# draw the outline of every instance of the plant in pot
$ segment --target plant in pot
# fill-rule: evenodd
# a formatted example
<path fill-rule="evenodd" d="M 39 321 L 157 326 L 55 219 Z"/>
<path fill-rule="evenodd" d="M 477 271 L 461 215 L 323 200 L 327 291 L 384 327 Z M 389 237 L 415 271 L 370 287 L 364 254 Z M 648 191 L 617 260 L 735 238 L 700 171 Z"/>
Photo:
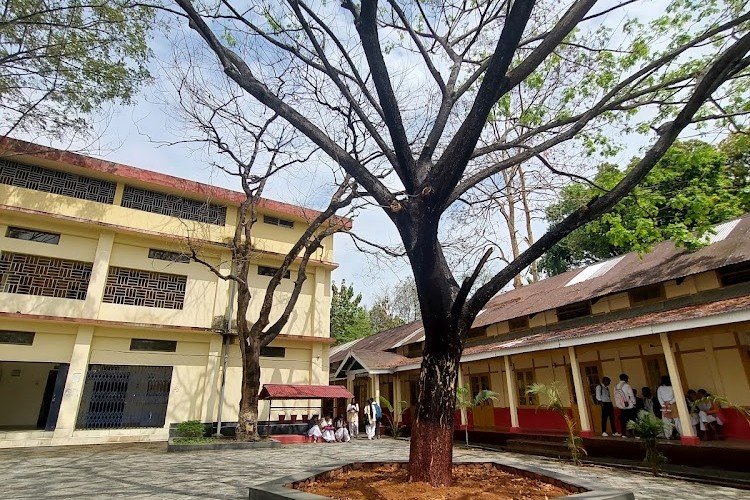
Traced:
<path fill-rule="evenodd" d="M 408 408 L 408 403 L 405 401 L 394 402 L 395 406 L 385 397 L 381 395 L 380 400 L 381 405 L 386 408 L 389 412 L 384 412 L 383 416 L 386 420 L 394 439 L 398 437 L 399 431 L 399 423 L 403 420 L 403 415 Z"/>
<path fill-rule="evenodd" d="M 577 431 L 575 421 L 568 413 L 562 402 L 560 390 L 560 385 L 558 381 L 554 381 L 549 384 L 533 383 L 527 387 L 526 394 L 534 396 L 540 401 L 542 397 L 546 399 L 546 403 L 539 403 L 537 407 L 556 412 L 563 417 L 567 428 L 568 435 L 566 439 L 566 445 L 568 449 L 572 460 L 575 465 L 581 465 L 583 456 L 588 455 L 583 445 L 583 441 Z"/>
<path fill-rule="evenodd" d="M 646 455 L 644 459 L 650 466 L 654 475 L 658 476 L 665 458 L 659 451 L 657 447 L 657 439 L 664 435 L 670 435 L 672 431 L 672 425 L 664 421 L 660 418 L 645 410 L 641 410 L 638 414 L 636 420 L 632 420 L 627 423 L 627 430 L 633 430 L 636 437 L 640 438 L 642 444 L 646 451 Z"/>

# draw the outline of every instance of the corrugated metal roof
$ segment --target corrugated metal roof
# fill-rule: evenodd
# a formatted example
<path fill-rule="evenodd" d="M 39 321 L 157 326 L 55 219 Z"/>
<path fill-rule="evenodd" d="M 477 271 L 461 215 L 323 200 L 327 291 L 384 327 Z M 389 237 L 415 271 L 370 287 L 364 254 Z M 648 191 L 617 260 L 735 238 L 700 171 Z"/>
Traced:
<path fill-rule="evenodd" d="M 278 384 L 265 384 L 261 390 L 259 396 L 260 399 L 320 399 L 343 398 L 350 399 L 354 397 L 345 387 L 334 385 L 300 385 Z"/>

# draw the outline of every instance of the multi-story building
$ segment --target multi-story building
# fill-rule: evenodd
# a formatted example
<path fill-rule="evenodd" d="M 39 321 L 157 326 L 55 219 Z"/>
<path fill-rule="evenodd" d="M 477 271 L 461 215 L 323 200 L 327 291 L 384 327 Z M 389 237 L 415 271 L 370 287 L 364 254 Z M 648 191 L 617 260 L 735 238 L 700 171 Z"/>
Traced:
<path fill-rule="evenodd" d="M 242 194 L 179 178 L 13 140 L 0 141 L 0 446 L 42 445 L 128 441 L 166 440 L 170 424 L 193 419 L 208 423 L 236 421 L 241 379 L 241 360 L 236 336 L 231 335 L 233 304 L 232 285 L 188 257 L 187 247 L 196 248 L 201 258 L 223 272 L 230 272 L 229 242 L 233 236 Z M 291 318 L 279 336 L 262 353 L 262 383 L 328 384 L 330 291 L 333 249 L 330 236 L 308 265 L 308 277 Z M 263 199 L 253 231 L 254 263 L 249 279 L 256 297 L 261 297 L 275 268 L 317 212 L 279 202 Z M 294 268 L 281 285 L 280 299 L 293 289 Z M 258 314 L 259 300 L 251 301 L 250 321 Z M 261 405 L 261 419 L 273 418 L 266 403 Z M 277 301 L 272 320 L 286 303 Z"/>
<path fill-rule="evenodd" d="M 462 356 L 459 385 L 470 387 L 473 394 L 485 388 L 498 393 L 498 399 L 455 419 L 473 429 L 498 433 L 541 433 L 565 430 L 565 422 L 559 414 L 539 408 L 540 401 L 525 391 L 531 383 L 558 384 L 565 409 L 576 422 L 584 438 L 601 434 L 601 406 L 594 404 L 594 391 L 605 375 L 611 379 L 612 398 L 620 373 L 630 375 L 630 385 L 640 393 L 645 386 L 655 393 L 662 376 L 670 376 L 682 422 L 691 420 L 685 398 L 688 389 L 704 389 L 733 403 L 723 409 L 723 437 L 750 440 L 750 422 L 745 411 L 750 407 L 750 215 L 716 227 L 708 245 L 695 251 L 678 248 L 671 242 L 663 242 L 646 255 L 628 254 L 556 276 L 498 295 L 477 315 Z M 407 405 L 403 421 L 408 426 L 415 409 L 424 336 L 421 322 L 415 322 L 331 349 L 331 382 L 347 386 L 358 398 L 386 396 L 390 401 L 405 401 Z M 697 443 L 696 428 L 685 424 L 682 441 L 689 444 Z"/>

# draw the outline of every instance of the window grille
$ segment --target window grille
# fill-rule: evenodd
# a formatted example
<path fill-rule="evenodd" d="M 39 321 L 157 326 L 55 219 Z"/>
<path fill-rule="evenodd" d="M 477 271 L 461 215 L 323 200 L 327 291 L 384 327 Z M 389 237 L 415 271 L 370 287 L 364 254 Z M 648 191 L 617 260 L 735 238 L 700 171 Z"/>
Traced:
<path fill-rule="evenodd" d="M 85 300 L 92 269 L 91 263 L 16 253 L 4 252 L 0 256 L 0 291 L 7 293 Z"/>
<path fill-rule="evenodd" d="M 513 332 L 521 330 L 528 329 L 529 327 L 529 320 L 528 316 L 521 316 L 523 317 L 513 318 L 508 321 L 509 329 L 510 332 Z"/>
<path fill-rule="evenodd" d="M 6 237 L 15 239 L 52 244 L 58 244 L 60 239 L 60 234 L 47 232 L 31 229 L 15 227 L 9 227 L 6 233 Z"/>
<path fill-rule="evenodd" d="M 209 203 L 194 200 L 126 185 L 123 194 L 122 206 L 128 208 L 201 222 L 219 225 L 226 225 L 226 207 Z"/>
<path fill-rule="evenodd" d="M 35 336 L 35 332 L 7 331 L 0 331 L 0 344 L 9 344 L 30 346 L 33 345 L 33 341 Z"/>
<path fill-rule="evenodd" d="M 144 339 L 138 339 L 135 338 L 131 339 L 130 348 L 131 351 L 142 351 L 165 352 L 176 352 L 177 342 L 175 341 Z"/>
<path fill-rule="evenodd" d="M 179 275 L 117 267 L 111 266 L 109 270 L 103 298 L 103 302 L 108 303 L 170 309 L 182 309 L 184 304 L 187 276 Z"/>
<path fill-rule="evenodd" d="M 156 249 L 149 249 L 148 256 L 149 258 L 168 261 L 180 263 L 190 263 L 190 256 L 182 253 Z"/>
<path fill-rule="evenodd" d="M 10 185 L 102 203 L 110 204 L 114 202 L 116 183 L 112 182 L 31 165 L 26 165 L 0 158 L 0 183 Z"/>
<path fill-rule="evenodd" d="M 261 348 L 260 352 L 260 356 L 265 357 L 285 358 L 285 347 L 275 347 L 267 346 Z"/>
<path fill-rule="evenodd" d="M 661 284 L 658 284 L 641 287 L 628 292 L 631 304 L 641 304 L 658 301 L 664 298 L 664 290 Z"/>
<path fill-rule="evenodd" d="M 556 310 L 558 321 L 566 320 L 591 315 L 591 305 L 589 301 L 585 301 L 559 307 Z"/>
<path fill-rule="evenodd" d="M 280 268 L 276 268 L 267 266 L 258 266 L 258 275 L 273 277 Z M 283 278 L 290 279 L 291 275 L 290 271 L 288 270 L 284 273 Z"/>

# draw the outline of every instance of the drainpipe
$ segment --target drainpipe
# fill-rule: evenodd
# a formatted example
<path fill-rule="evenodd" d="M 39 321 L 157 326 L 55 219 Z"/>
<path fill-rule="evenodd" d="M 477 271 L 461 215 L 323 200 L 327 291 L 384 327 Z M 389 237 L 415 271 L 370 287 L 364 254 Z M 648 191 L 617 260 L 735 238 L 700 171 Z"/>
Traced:
<path fill-rule="evenodd" d="M 230 293 L 226 316 L 227 320 L 223 335 L 223 341 L 224 340 L 222 348 L 223 352 L 223 364 L 220 389 L 219 402 L 219 406 L 217 418 L 217 429 L 216 436 L 221 437 L 222 417 L 223 404 L 224 398 L 226 377 L 228 361 L 228 354 L 231 337 L 231 325 L 233 313 L 233 309 L 236 290 L 236 283 L 234 280 L 230 280 Z"/>

